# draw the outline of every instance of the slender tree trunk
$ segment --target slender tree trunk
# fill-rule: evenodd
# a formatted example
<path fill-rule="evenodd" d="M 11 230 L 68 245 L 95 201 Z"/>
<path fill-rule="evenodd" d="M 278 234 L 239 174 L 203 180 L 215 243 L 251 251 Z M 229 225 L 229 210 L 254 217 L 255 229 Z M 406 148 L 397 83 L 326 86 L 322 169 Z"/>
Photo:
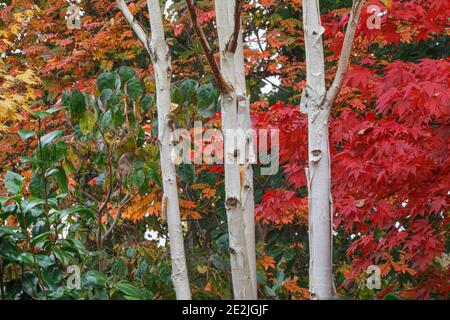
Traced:
<path fill-rule="evenodd" d="M 240 166 L 236 160 L 246 151 L 236 147 L 229 135 L 229 130 L 244 129 L 238 126 L 239 121 L 246 123 L 244 116 L 246 112 L 239 112 L 240 108 L 248 109 L 248 102 L 242 103 L 247 100 L 245 89 L 245 76 L 237 76 L 237 71 L 235 50 L 229 50 L 228 45 L 234 32 L 235 1 L 216 0 L 215 4 L 220 53 L 221 74 L 225 80 L 233 89 L 227 92 L 222 91 L 221 98 L 222 122 L 222 128 L 224 132 L 225 148 L 224 158 L 225 162 L 225 189 L 226 197 L 225 204 L 227 215 L 229 235 L 230 255 L 234 299 L 256 299 L 255 290 L 252 283 L 252 277 L 250 272 L 248 250 L 246 238 L 250 237 L 248 231 L 246 237 L 246 229 L 248 224 L 252 225 L 253 213 L 251 219 L 244 217 L 241 188 Z M 242 35 L 240 43 L 242 45 Z M 252 238 L 254 239 L 254 232 Z"/>
<path fill-rule="evenodd" d="M 301 106 L 302 111 L 308 113 L 308 153 L 309 167 L 306 171 L 308 187 L 309 213 L 309 239 L 310 261 L 309 271 L 311 299 L 332 299 L 336 294 L 333 278 L 332 265 L 333 237 L 332 233 L 333 221 L 333 204 L 331 192 L 331 179 L 328 122 L 329 115 L 336 98 L 341 88 L 345 74 L 348 68 L 351 50 L 360 16 L 365 0 L 354 0 L 352 6 L 336 74 L 330 89 L 326 92 L 325 83 L 325 67 L 322 38 L 325 29 L 321 26 L 319 0 L 303 0 L 303 18 L 307 73 L 307 86 L 302 95 Z"/>
<path fill-rule="evenodd" d="M 249 266 L 254 298 L 257 299 L 256 255 L 255 230 L 254 201 L 253 178 L 253 171 L 250 162 L 253 160 L 249 158 L 250 148 L 254 148 L 250 143 L 252 140 L 251 134 L 252 124 L 250 116 L 250 98 L 247 94 L 245 76 L 245 69 L 243 49 L 242 27 L 239 32 L 235 54 L 235 69 L 236 81 L 235 86 L 237 96 L 246 98 L 238 100 L 238 110 L 237 114 L 238 120 L 238 127 L 245 129 L 246 139 L 246 145 L 245 149 L 246 155 L 245 160 L 249 165 L 242 166 L 244 181 L 241 181 L 242 195 L 241 201 L 243 210 L 246 242 Z"/>
<path fill-rule="evenodd" d="M 171 66 L 169 49 L 165 41 L 163 23 L 159 0 L 149 0 L 147 1 L 150 18 L 151 32 L 151 39 L 148 45 L 154 68 L 156 87 L 156 100 L 158 116 L 158 138 L 160 150 L 162 175 L 163 179 L 163 190 L 164 194 L 162 204 L 162 210 L 167 216 L 172 264 L 172 280 L 176 294 L 177 300 L 191 300 L 191 295 L 188 277 L 185 254 L 184 242 L 181 223 L 176 175 L 175 165 L 171 158 L 171 152 L 173 145 L 171 140 L 173 132 L 169 122 L 168 116 L 171 102 L 170 90 L 171 74 Z"/>
<path fill-rule="evenodd" d="M 325 29 L 321 26 L 319 4 L 318 0 L 303 0 L 303 14 L 304 34 L 306 53 L 307 79 L 307 86 L 302 98 L 302 107 L 308 112 L 308 153 L 309 167 L 307 171 L 307 176 L 309 196 L 309 213 L 310 289 L 311 299 L 331 299 L 334 294 L 332 274 L 332 229 L 330 209 L 330 185 L 331 177 L 328 132 L 328 126 L 329 108 L 325 108 L 322 103 L 326 95 L 324 58 L 322 36 Z"/>

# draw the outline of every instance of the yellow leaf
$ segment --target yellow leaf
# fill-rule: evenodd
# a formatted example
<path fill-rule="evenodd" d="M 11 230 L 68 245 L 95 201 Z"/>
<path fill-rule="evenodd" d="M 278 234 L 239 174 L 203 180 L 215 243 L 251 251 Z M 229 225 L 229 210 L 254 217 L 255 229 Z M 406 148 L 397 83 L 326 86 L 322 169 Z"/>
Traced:
<path fill-rule="evenodd" d="M 201 274 L 205 274 L 208 270 L 208 267 L 205 265 L 198 265 L 197 267 L 197 271 Z"/>

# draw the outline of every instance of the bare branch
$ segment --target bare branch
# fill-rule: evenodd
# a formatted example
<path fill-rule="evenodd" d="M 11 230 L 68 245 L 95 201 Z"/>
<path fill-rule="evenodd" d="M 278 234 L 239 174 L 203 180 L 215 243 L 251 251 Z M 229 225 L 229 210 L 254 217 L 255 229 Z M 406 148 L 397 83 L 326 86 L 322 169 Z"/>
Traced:
<path fill-rule="evenodd" d="M 335 78 L 332 85 L 328 91 L 326 96 L 325 103 L 326 107 L 331 108 L 341 88 L 345 74 L 348 68 L 349 64 L 350 56 L 352 47 L 362 8 L 366 0 L 354 0 L 351 11 L 342 48 L 341 53 Z"/>
<path fill-rule="evenodd" d="M 100 129 L 101 133 L 104 141 L 106 144 L 108 151 L 108 167 L 109 181 L 107 195 L 105 200 L 100 207 L 98 211 L 99 217 L 103 216 L 104 212 L 103 212 L 110 200 L 111 196 L 113 192 L 114 184 L 113 177 L 112 158 L 112 154 L 109 143 L 108 143 Z"/>
<path fill-rule="evenodd" d="M 101 237 L 101 242 L 103 243 L 104 241 L 114 229 L 118 222 L 119 218 L 120 218 L 124 207 L 134 196 L 132 197 L 129 196 L 129 193 L 127 193 L 119 205 L 117 213 L 115 217 L 114 218 L 113 222 L 109 228 Z"/>
<path fill-rule="evenodd" d="M 235 0 L 234 24 L 234 28 L 233 33 L 229 41 L 226 46 L 226 50 L 232 53 L 235 53 L 237 46 L 238 38 L 240 33 L 241 27 L 241 20 L 242 8 L 243 0 Z"/>
<path fill-rule="evenodd" d="M 194 4 L 193 0 L 186 0 L 186 2 L 192 23 L 196 34 L 199 40 L 206 57 L 211 68 L 214 76 L 217 82 L 219 90 L 223 93 L 228 93 L 232 91 L 232 88 L 225 80 L 215 59 L 212 51 L 209 45 L 205 35 L 202 29 L 198 20 L 197 13 Z"/>
<path fill-rule="evenodd" d="M 142 43 L 147 51 L 150 52 L 147 41 L 148 36 L 142 27 L 136 20 L 132 13 L 130 11 L 127 5 L 124 0 L 116 0 L 117 4 L 119 8 L 130 25 L 139 39 Z"/>

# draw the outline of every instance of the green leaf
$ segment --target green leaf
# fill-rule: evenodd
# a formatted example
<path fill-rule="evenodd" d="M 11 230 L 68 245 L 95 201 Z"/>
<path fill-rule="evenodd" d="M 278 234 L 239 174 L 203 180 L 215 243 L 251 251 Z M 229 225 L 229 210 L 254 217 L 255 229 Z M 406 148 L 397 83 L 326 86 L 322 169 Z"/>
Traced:
<path fill-rule="evenodd" d="M 208 83 L 201 86 L 197 89 L 197 105 L 199 109 L 204 109 L 208 107 L 212 104 L 216 103 L 219 96 L 219 92 L 218 91 L 212 84 L 213 83 Z"/>
<path fill-rule="evenodd" d="M 112 112 L 111 110 L 107 110 L 102 116 L 100 121 L 101 127 L 106 128 L 108 128 L 112 123 Z"/>
<path fill-rule="evenodd" d="M 64 159 L 67 155 L 68 149 L 66 143 L 62 142 L 64 141 L 59 141 L 57 142 L 52 144 L 50 148 L 51 158 L 53 161 L 54 162 L 58 162 Z"/>
<path fill-rule="evenodd" d="M 23 231 L 19 228 L 12 226 L 0 226 L 0 237 L 4 237 L 9 236 L 15 239 L 24 239 L 25 237 L 21 232 Z"/>
<path fill-rule="evenodd" d="M 6 239 L 2 237 L 0 237 L 0 256 L 11 261 L 17 261 L 20 254 L 20 252 L 17 248 L 16 246 L 15 246 Z"/>
<path fill-rule="evenodd" d="M 148 94 L 147 93 L 141 101 L 141 107 L 144 112 L 148 112 L 154 103 L 154 99 L 153 95 Z"/>
<path fill-rule="evenodd" d="M 173 90 L 172 95 L 172 100 L 177 104 L 182 105 L 186 103 L 186 102 L 191 103 L 192 103 L 194 99 L 193 99 L 196 94 L 196 91 L 198 87 L 198 83 L 196 80 L 192 79 L 187 79 L 183 81 L 182 81 L 180 85 Z"/>
<path fill-rule="evenodd" d="M 2 205 L 6 202 L 11 199 L 10 197 L 0 196 L 0 205 Z"/>
<path fill-rule="evenodd" d="M 103 105 L 103 106 L 107 106 L 108 102 L 111 98 L 113 94 L 113 91 L 111 89 L 107 88 L 107 89 L 102 90 L 100 95 L 100 99 Z"/>
<path fill-rule="evenodd" d="M 277 282 L 274 284 L 273 289 L 275 290 L 281 287 L 285 278 L 285 274 L 284 270 L 280 270 L 277 275 Z"/>
<path fill-rule="evenodd" d="M 62 210 L 60 213 L 61 218 L 67 215 L 69 215 L 75 213 L 86 216 L 86 217 L 91 218 L 95 217 L 96 213 L 97 212 L 90 208 L 76 207 L 77 208 L 73 208 Z"/>
<path fill-rule="evenodd" d="M 122 125 L 125 121 L 123 109 L 118 107 L 114 107 L 113 110 L 113 115 L 112 119 L 115 127 L 118 127 Z"/>
<path fill-rule="evenodd" d="M 18 256 L 18 260 L 23 263 L 27 265 L 33 266 L 35 265 L 34 261 L 33 254 L 29 252 L 23 252 Z"/>
<path fill-rule="evenodd" d="M 45 135 L 40 138 L 40 142 L 42 146 L 43 147 L 51 143 L 62 135 L 62 131 L 60 130 L 55 130 L 57 131 L 53 131 Z"/>
<path fill-rule="evenodd" d="M 23 183 L 23 177 L 20 175 L 16 173 L 11 171 L 7 171 L 4 182 L 7 189 L 7 190 L 15 195 L 20 193 L 22 191 Z"/>
<path fill-rule="evenodd" d="M 158 166 L 154 164 L 150 164 L 152 165 L 149 165 L 147 172 L 149 178 L 153 181 L 158 184 L 158 186 L 162 187 L 162 182 L 160 174 L 158 168 Z"/>
<path fill-rule="evenodd" d="M 116 87 L 116 75 L 110 72 L 106 72 L 101 74 L 100 74 L 97 79 L 97 86 L 100 91 L 104 91 L 103 90 L 108 88 L 112 90 L 114 90 Z"/>
<path fill-rule="evenodd" d="M 182 82 L 179 88 L 181 93 L 184 97 L 184 98 L 190 100 L 194 96 L 196 91 L 198 87 L 198 83 L 196 80 L 192 79 L 187 79 L 183 81 Z"/>
<path fill-rule="evenodd" d="M 137 189 L 141 187 L 145 181 L 145 175 L 143 171 L 142 170 L 138 170 L 131 175 L 131 183 L 133 187 L 137 188 Z"/>
<path fill-rule="evenodd" d="M 92 286 L 94 285 L 98 286 L 105 287 L 107 283 L 107 278 L 103 273 L 93 270 L 91 270 L 86 273 L 85 278 L 88 284 L 88 285 Z"/>
<path fill-rule="evenodd" d="M 61 248 L 65 251 L 75 253 L 78 257 L 82 258 L 84 256 L 88 255 L 89 253 L 85 247 L 82 241 L 71 239 L 65 239 L 63 240 L 59 240 L 59 242 L 62 246 Z"/>
<path fill-rule="evenodd" d="M 226 269 L 226 263 L 224 259 L 218 254 L 214 254 L 210 257 L 212 258 L 212 262 L 215 268 L 216 268 L 220 270 L 225 271 Z"/>
<path fill-rule="evenodd" d="M 52 234 L 54 234 L 54 231 L 48 231 L 43 233 L 42 233 L 37 236 L 30 241 L 30 246 L 34 247 L 39 245 L 40 246 L 47 241 L 50 241 L 50 237 L 48 237 Z"/>
<path fill-rule="evenodd" d="M 83 115 L 86 109 L 86 102 L 84 94 L 77 89 L 75 89 L 72 93 L 70 107 L 71 114 L 74 121 L 78 121 Z"/>
<path fill-rule="evenodd" d="M 61 167 L 56 168 L 58 169 L 55 175 L 55 179 L 62 192 L 67 193 L 68 191 L 68 179 L 65 170 Z"/>
<path fill-rule="evenodd" d="M 34 165 L 46 164 L 45 163 L 45 162 L 39 159 L 37 159 L 33 157 L 24 156 L 20 156 L 19 158 L 21 162 L 25 163 L 29 162 Z"/>
<path fill-rule="evenodd" d="M 47 113 L 52 114 L 62 110 L 67 109 L 67 106 L 63 106 L 65 105 L 61 106 L 55 107 L 45 110 Z"/>
<path fill-rule="evenodd" d="M 111 269 L 112 273 L 120 278 L 125 278 L 128 276 L 129 272 L 128 266 L 121 257 L 117 259 L 116 258 L 111 267 Z"/>
<path fill-rule="evenodd" d="M 69 255 L 63 250 L 59 248 L 53 248 L 52 251 L 53 253 L 60 262 L 65 266 L 69 264 L 71 257 L 70 255 Z"/>
<path fill-rule="evenodd" d="M 257 280 L 258 284 L 266 285 L 267 283 L 267 279 L 268 281 L 266 274 L 264 272 L 258 271 L 257 272 Z"/>
<path fill-rule="evenodd" d="M 96 123 L 97 119 L 97 114 L 93 112 L 89 111 L 88 112 L 84 114 L 84 115 L 80 120 L 80 129 L 83 135 L 87 135 L 94 127 Z"/>
<path fill-rule="evenodd" d="M 30 138 L 36 135 L 37 134 L 41 134 L 44 132 L 41 130 L 19 130 L 18 133 L 20 137 L 23 141 L 25 141 Z"/>
<path fill-rule="evenodd" d="M 40 198 L 44 198 L 44 187 L 45 189 L 44 183 L 44 179 L 42 173 L 39 171 L 35 171 L 30 181 L 29 187 L 31 192 L 32 196 Z"/>
<path fill-rule="evenodd" d="M 37 275 L 31 271 L 26 271 L 28 272 L 24 272 L 21 283 L 21 285 L 23 292 L 24 292 L 30 296 L 36 296 L 38 293 L 39 279 Z"/>
<path fill-rule="evenodd" d="M 126 84 L 126 92 L 129 97 L 135 102 L 139 101 L 142 96 L 144 92 L 141 81 L 137 78 L 133 76 Z"/>
<path fill-rule="evenodd" d="M 28 212 L 34 208 L 39 205 L 43 205 L 46 203 L 45 200 L 37 198 L 28 198 L 25 203 L 25 200 L 22 205 L 23 207 L 23 211 L 27 213 Z"/>
<path fill-rule="evenodd" d="M 180 164 L 179 168 L 180 176 L 181 180 L 187 183 L 192 183 L 194 180 L 194 175 L 195 177 L 194 170 L 194 166 L 191 164 Z"/>
<path fill-rule="evenodd" d="M 62 94 L 61 101 L 62 105 L 70 107 L 71 103 L 72 92 L 71 92 L 67 90 Z"/>
<path fill-rule="evenodd" d="M 108 106 L 111 107 L 116 107 L 115 111 L 120 109 L 122 113 L 123 112 L 120 105 L 121 100 L 122 96 L 120 93 L 120 95 L 115 93 L 113 93 L 108 101 Z"/>
<path fill-rule="evenodd" d="M 273 298 L 277 296 L 274 290 L 268 286 L 264 286 L 264 289 L 265 293 L 269 298 Z"/>
<path fill-rule="evenodd" d="M 201 86 L 197 90 L 197 103 L 198 113 L 204 118 L 210 118 L 219 111 L 219 106 L 217 102 L 219 95 L 218 91 L 210 82 Z"/>
<path fill-rule="evenodd" d="M 114 287 L 120 291 L 125 294 L 125 298 L 128 300 L 138 300 L 143 298 L 143 296 L 141 290 L 131 284 L 131 283 L 124 281 L 119 283 L 114 284 Z"/>
<path fill-rule="evenodd" d="M 173 87 L 172 91 L 171 92 L 171 98 L 172 102 L 177 104 L 180 105 L 183 103 L 184 99 L 183 95 L 179 87 Z"/>
<path fill-rule="evenodd" d="M 42 270 L 42 278 L 45 283 L 49 286 L 49 291 L 54 292 L 57 290 L 57 286 L 58 282 L 62 280 L 63 276 L 61 272 L 61 269 L 56 265 L 54 264 L 50 267 L 48 267 Z M 51 257 L 54 258 L 54 256 Z"/>
<path fill-rule="evenodd" d="M 125 83 L 132 78 L 137 76 L 136 73 L 133 68 L 132 68 L 128 66 L 120 66 L 117 71 L 120 77 L 122 83 Z"/>
<path fill-rule="evenodd" d="M 41 254 L 39 254 L 35 256 L 37 264 L 41 267 L 44 268 L 46 268 L 54 264 L 54 263 L 53 259 L 48 256 Z"/>
<path fill-rule="evenodd" d="M 51 113 L 44 111 L 32 111 L 31 114 L 40 119 L 43 120 L 47 117 L 51 115 Z"/>
<path fill-rule="evenodd" d="M 67 106 L 65 105 L 61 106 L 52 108 L 42 111 L 32 111 L 31 114 L 36 117 L 42 120 L 56 112 L 67 108 Z M 68 99 L 70 99 L 70 101 L 73 101 L 73 99 L 71 95 L 69 98 L 65 98 L 65 102 L 67 103 Z M 83 98 L 84 100 L 84 97 Z"/>
<path fill-rule="evenodd" d="M 137 142 L 137 146 L 140 148 L 144 146 L 145 142 L 145 131 L 141 128 L 138 129 Z"/>

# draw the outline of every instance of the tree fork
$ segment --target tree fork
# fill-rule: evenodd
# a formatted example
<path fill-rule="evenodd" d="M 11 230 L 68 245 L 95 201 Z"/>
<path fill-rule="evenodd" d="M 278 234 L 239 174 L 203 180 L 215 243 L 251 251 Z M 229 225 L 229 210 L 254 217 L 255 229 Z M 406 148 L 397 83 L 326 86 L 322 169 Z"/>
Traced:
<path fill-rule="evenodd" d="M 303 92 L 300 106 L 302 111 L 308 113 L 308 153 L 309 167 L 306 171 L 308 188 L 309 216 L 310 278 L 310 289 L 311 299 L 330 299 L 336 295 L 332 272 L 332 252 L 333 236 L 332 232 L 333 210 L 333 203 L 331 193 L 331 177 L 329 143 L 328 121 L 331 109 L 342 85 L 343 79 L 349 65 L 350 53 L 364 0 L 354 0 L 352 7 L 335 78 L 327 93 L 325 86 L 325 66 L 323 49 L 322 36 L 325 30 L 321 24 L 319 0 L 303 0 L 303 17 L 307 72 L 307 86 Z"/>

